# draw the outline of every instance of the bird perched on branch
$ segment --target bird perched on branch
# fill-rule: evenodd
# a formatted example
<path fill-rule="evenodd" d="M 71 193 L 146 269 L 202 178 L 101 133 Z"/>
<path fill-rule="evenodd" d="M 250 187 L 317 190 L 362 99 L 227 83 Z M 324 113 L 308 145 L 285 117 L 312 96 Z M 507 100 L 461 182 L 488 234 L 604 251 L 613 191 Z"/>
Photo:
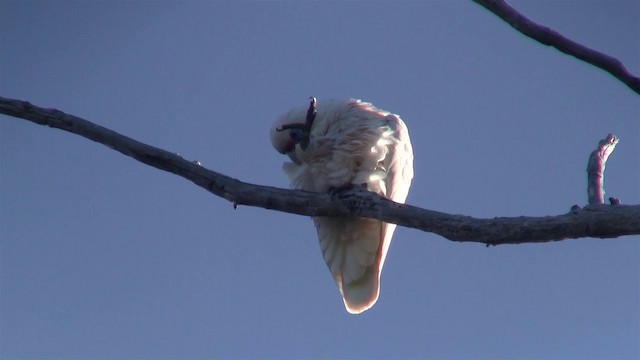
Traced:
<path fill-rule="evenodd" d="M 317 104 L 316 99 L 312 97 L 309 106 L 293 109 L 281 116 L 272 127 L 270 133 L 271 142 L 278 152 L 288 155 L 291 161 L 284 163 L 283 168 L 290 181 L 291 188 L 316 192 L 331 192 L 355 186 L 365 186 L 369 190 L 396 202 L 403 203 L 407 196 L 413 175 L 413 153 L 407 128 L 400 117 L 358 100 L 330 100 Z M 373 219 L 358 218 L 313 217 L 324 259 L 340 291 L 347 311 L 354 314 L 361 313 L 374 305 L 379 296 L 380 276 L 396 225 Z"/>

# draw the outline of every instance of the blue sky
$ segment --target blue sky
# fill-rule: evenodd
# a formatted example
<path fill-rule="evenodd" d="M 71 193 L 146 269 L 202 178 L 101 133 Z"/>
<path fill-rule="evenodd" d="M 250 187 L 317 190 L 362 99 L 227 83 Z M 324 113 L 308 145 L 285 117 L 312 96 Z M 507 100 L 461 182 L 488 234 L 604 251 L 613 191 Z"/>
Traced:
<path fill-rule="evenodd" d="M 381 296 L 374 308 L 357 317 L 347 313 L 321 256 L 311 221 L 305 217 L 246 207 L 237 208 L 178 177 L 139 163 L 110 149 L 77 136 L 0 115 L 0 355 L 5 358 L 631 358 L 640 357 L 640 237 L 571 240 L 547 244 L 491 247 L 454 243 L 433 234 L 398 228 L 383 272 Z M 606 166 L 605 190 L 625 203 L 640 204 L 640 103 L 637 95 L 606 73 L 526 38 L 480 7 L 468 1 L 345 2 L 45 2 L 3 1 L 0 5 L 0 96 L 24 99 L 41 106 L 59 108 L 244 181 L 282 187 L 288 186 L 280 165 L 285 159 L 272 150 L 267 133 L 275 117 L 293 107 L 306 105 L 308 98 L 361 98 L 402 116 L 410 130 L 415 154 L 415 176 L 408 203 L 430 209 L 479 217 L 558 215 L 586 202 L 586 162 L 597 143 L 611 131 L 622 139 Z M 640 74 L 640 3 L 636 1 L 512 1 L 512 5 L 531 18 L 579 42 L 619 58 L 635 75 Z"/>

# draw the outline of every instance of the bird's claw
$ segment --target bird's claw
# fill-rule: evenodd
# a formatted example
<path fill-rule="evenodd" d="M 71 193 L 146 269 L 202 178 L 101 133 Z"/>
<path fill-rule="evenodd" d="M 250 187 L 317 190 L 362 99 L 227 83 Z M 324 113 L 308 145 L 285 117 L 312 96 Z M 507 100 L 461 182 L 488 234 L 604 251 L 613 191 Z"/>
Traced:
<path fill-rule="evenodd" d="M 331 195 L 337 195 L 344 192 L 354 189 L 360 188 L 361 189 L 368 190 L 367 183 L 362 183 L 364 184 L 347 184 L 335 187 L 331 186 L 327 192 Z"/>

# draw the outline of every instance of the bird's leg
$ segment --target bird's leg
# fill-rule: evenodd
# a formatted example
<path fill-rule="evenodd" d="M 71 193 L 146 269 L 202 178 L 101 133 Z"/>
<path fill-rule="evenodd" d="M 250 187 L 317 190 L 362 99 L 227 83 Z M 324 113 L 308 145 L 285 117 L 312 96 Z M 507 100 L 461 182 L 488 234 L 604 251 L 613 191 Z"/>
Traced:
<path fill-rule="evenodd" d="M 288 124 L 282 125 L 281 129 L 276 128 L 276 131 L 280 132 L 288 129 L 297 130 L 301 130 L 301 135 L 296 135 L 300 132 L 292 132 L 292 138 L 296 144 L 300 144 L 302 150 L 306 150 L 309 144 L 310 140 L 310 135 L 311 129 L 317 113 L 317 106 L 316 108 L 317 101 L 315 97 L 310 97 L 311 101 L 308 109 L 306 117 L 306 121 L 304 124 L 298 123 Z"/>
<path fill-rule="evenodd" d="M 315 97 L 310 97 L 310 102 L 306 117 L 305 128 L 310 132 L 317 113 L 317 101 Z"/>

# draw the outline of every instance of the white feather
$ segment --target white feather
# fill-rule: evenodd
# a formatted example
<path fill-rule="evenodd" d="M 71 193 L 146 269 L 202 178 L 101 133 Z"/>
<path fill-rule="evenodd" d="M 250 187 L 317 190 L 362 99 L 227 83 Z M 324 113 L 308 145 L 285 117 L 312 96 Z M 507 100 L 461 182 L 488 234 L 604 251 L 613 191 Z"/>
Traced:
<path fill-rule="evenodd" d="M 413 176 L 413 153 L 407 128 L 399 116 L 378 109 L 369 103 L 351 99 L 318 102 L 316 118 L 311 129 L 309 146 L 304 150 L 298 145 L 292 144 L 287 131 L 275 131 L 285 124 L 304 123 L 307 111 L 306 106 L 291 110 L 278 119 L 271 130 L 271 140 L 276 150 L 288 154 L 292 161 L 284 164 L 283 168 L 290 180 L 292 188 L 318 192 L 323 192 L 348 185 L 366 185 L 368 189 L 397 202 L 403 203 L 407 196 Z M 375 304 L 379 295 L 380 276 L 396 225 L 365 218 L 338 218 L 316 217 L 314 220 L 323 256 L 342 295 L 346 309 L 351 313 L 359 313 L 368 309 Z"/>

